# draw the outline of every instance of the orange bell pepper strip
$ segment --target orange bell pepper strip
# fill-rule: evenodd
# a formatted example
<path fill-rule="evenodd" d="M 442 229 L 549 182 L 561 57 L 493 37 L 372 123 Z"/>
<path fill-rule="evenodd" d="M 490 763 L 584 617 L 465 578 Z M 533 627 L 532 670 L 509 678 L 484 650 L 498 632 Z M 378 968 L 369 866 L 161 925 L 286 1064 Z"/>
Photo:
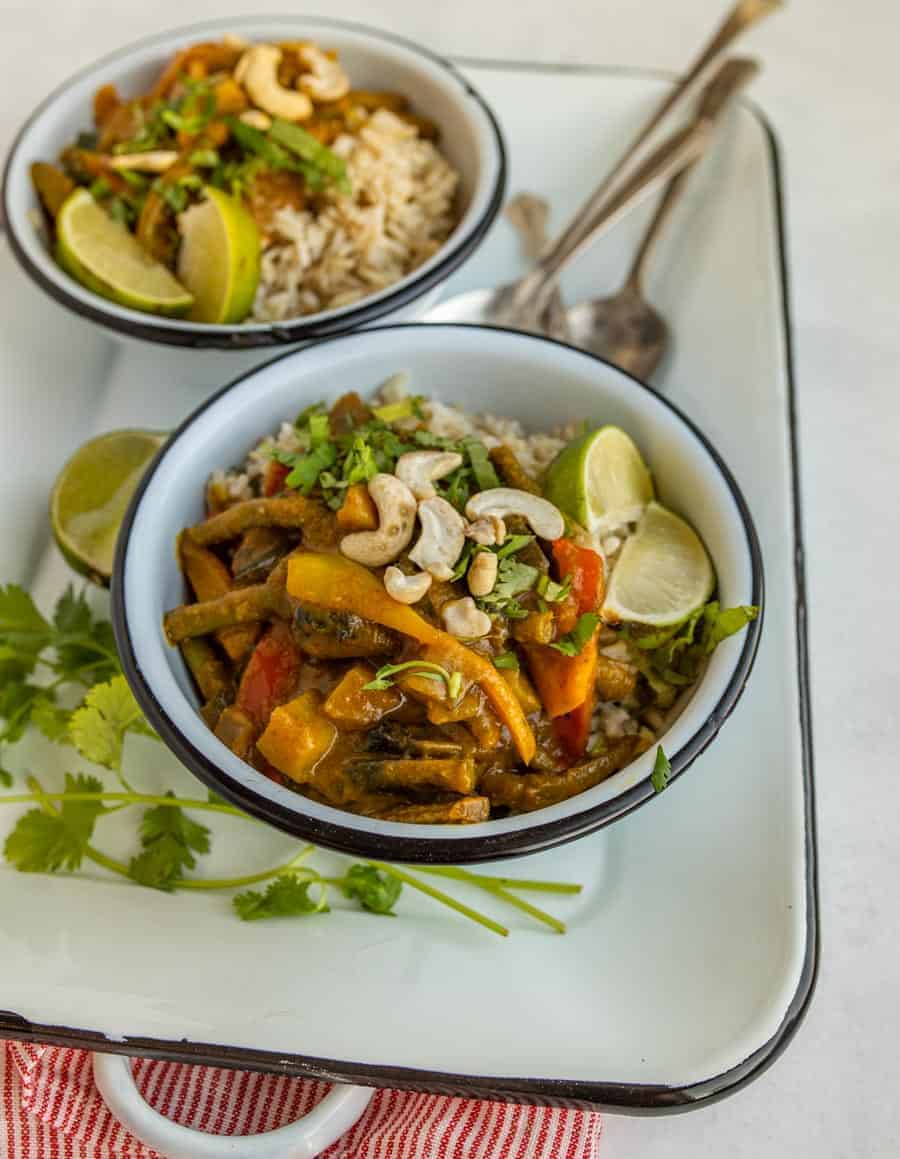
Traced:
<path fill-rule="evenodd" d="M 579 653 L 574 656 L 566 656 L 549 645 L 536 645 L 525 648 L 531 673 L 546 711 L 555 722 L 555 731 L 572 757 L 583 755 L 587 744 L 593 712 L 598 662 L 597 630 Z M 553 541 L 552 550 L 560 580 L 571 577 L 571 594 L 576 616 L 595 611 L 603 597 L 604 570 L 602 557 L 590 549 L 581 547 L 566 538 Z"/>
<path fill-rule="evenodd" d="M 526 645 L 524 649 L 529 666 L 530 673 L 547 715 L 552 718 L 562 717 L 580 706 L 593 694 L 597 668 L 597 632 L 575 656 L 566 656 L 549 645 Z"/>
<path fill-rule="evenodd" d="M 390 597 L 378 576 L 361 565 L 340 555 L 306 552 L 289 557 L 286 590 L 291 597 L 335 611 L 350 612 L 406 635 L 425 645 L 439 648 L 462 675 L 480 686 L 501 720 L 508 728 L 519 755 L 526 764 L 532 760 L 536 747 L 535 738 L 517 699 L 502 675 L 488 659 L 471 650 L 454 637 L 430 624 L 409 606 L 401 604 Z"/>

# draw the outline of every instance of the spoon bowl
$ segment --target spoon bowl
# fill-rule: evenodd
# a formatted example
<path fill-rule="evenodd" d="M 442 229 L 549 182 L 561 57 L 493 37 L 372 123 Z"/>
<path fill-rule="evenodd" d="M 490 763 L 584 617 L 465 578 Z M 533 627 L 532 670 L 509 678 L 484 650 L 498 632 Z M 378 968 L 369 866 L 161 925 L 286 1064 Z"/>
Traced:
<path fill-rule="evenodd" d="M 612 297 L 583 302 L 569 309 L 566 316 L 571 342 L 576 345 L 613 363 L 645 383 L 655 372 L 669 344 L 669 328 L 663 316 L 643 299 L 637 287 L 627 284 Z"/>

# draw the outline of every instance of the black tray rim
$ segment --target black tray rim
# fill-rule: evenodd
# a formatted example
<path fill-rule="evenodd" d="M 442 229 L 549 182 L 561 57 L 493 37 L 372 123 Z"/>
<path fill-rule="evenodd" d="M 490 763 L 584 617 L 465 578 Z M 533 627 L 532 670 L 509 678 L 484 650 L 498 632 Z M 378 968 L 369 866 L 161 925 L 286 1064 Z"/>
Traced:
<path fill-rule="evenodd" d="M 818 878 L 818 856 L 808 644 L 808 609 L 797 415 L 795 365 L 783 169 L 779 140 L 766 114 L 754 102 L 742 101 L 761 124 L 769 148 L 781 285 L 787 383 L 787 419 L 789 438 L 795 585 L 795 626 L 802 775 L 804 788 L 806 929 L 804 956 L 797 987 L 774 1034 L 738 1064 L 706 1079 L 684 1085 L 626 1083 L 611 1081 L 558 1080 L 471 1075 L 348 1061 L 179 1040 L 133 1037 L 113 1041 L 96 1031 L 35 1022 L 13 1012 L 0 1010 L 0 1038 L 125 1055 L 264 1072 L 309 1079 L 425 1092 L 496 1101 L 567 1107 L 634 1115 L 674 1114 L 707 1106 L 734 1093 L 756 1080 L 778 1059 L 795 1036 L 807 1012 L 816 986 L 821 948 Z M 454 56 L 454 63 L 463 67 L 560 75 L 620 75 L 671 82 L 675 77 L 667 71 L 624 66 L 560 65 Z"/>

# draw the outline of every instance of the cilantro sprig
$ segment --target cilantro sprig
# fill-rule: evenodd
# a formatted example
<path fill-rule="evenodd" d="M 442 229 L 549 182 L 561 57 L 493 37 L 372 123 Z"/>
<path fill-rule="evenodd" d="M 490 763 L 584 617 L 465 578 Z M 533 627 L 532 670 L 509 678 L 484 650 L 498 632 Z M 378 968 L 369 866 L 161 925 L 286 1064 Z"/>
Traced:
<path fill-rule="evenodd" d="M 628 628 L 622 630 L 625 637 L 633 646 L 636 659 L 647 677 L 677 687 L 690 685 L 698 679 L 708 658 L 723 640 L 740 631 L 748 624 L 757 618 L 759 609 L 754 606 L 738 606 L 722 609 L 718 601 L 714 599 L 698 609 L 679 624 L 669 628 L 644 633 Z"/>
<path fill-rule="evenodd" d="M 379 691 L 388 689 L 395 683 L 394 678 L 398 673 L 405 671 L 433 681 L 442 681 L 446 684 L 449 701 L 455 702 L 462 692 L 463 678 L 459 671 L 449 671 L 441 665 L 430 661 L 413 660 L 395 664 L 387 664 L 378 669 L 374 678 L 362 687 L 366 690 Z"/>

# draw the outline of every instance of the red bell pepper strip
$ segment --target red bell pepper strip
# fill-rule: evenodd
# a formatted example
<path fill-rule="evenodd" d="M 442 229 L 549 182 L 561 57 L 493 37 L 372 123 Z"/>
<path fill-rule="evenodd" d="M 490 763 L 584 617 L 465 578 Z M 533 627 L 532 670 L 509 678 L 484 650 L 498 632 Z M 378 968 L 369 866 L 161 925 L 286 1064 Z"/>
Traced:
<path fill-rule="evenodd" d="M 258 728 L 264 728 L 274 708 L 289 699 L 295 693 L 301 664 L 301 653 L 294 643 L 288 625 L 276 622 L 256 646 L 247 664 L 240 682 L 235 703 L 252 719 Z"/>
<path fill-rule="evenodd" d="M 554 731 L 559 742 L 561 742 L 568 756 L 574 761 L 584 756 L 591 737 L 591 724 L 594 714 L 594 699 L 593 694 L 563 716 L 557 716 L 554 722 Z M 594 669 L 597 669 L 597 649 L 594 648 Z"/>

